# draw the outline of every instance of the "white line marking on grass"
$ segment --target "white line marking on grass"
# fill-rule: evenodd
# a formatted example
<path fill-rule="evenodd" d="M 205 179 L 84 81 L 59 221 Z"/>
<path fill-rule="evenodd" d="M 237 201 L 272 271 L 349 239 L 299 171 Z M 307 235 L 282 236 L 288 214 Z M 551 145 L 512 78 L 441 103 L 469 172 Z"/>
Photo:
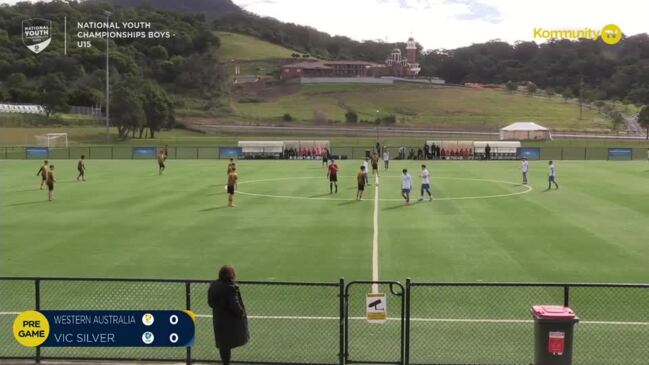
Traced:
<path fill-rule="evenodd" d="M 505 184 L 515 186 L 521 186 L 525 188 L 525 190 L 507 194 L 486 195 L 478 196 L 468 196 L 433 198 L 433 201 L 466 200 L 485 199 L 500 198 L 521 195 L 531 192 L 534 189 L 529 185 L 522 185 L 518 183 L 498 180 L 466 178 L 448 177 L 433 177 L 430 179 L 451 180 L 457 180 L 478 181 Z M 288 199 L 307 200 L 334 201 L 352 201 L 356 199 L 351 199 L 324 197 L 308 197 L 302 196 L 280 195 L 252 193 L 241 191 L 237 191 L 238 194 L 252 196 L 268 198 Z M 282 181 L 300 179 L 323 179 L 320 177 L 289 177 L 287 178 L 279 178 L 245 181 L 238 184 L 263 182 Z M 380 198 L 379 201 L 401 201 L 404 199 L 398 198 Z M 395 178 L 400 176 L 383 176 L 387 178 Z M 349 177 L 347 176 L 339 176 L 342 177 Z"/>
<path fill-rule="evenodd" d="M 534 320 L 500 319 L 469 319 L 447 318 L 411 318 L 411 321 L 416 322 L 430 322 L 453 323 L 482 323 L 505 324 L 521 324 L 534 323 Z M 294 320 L 339 320 L 339 317 L 327 316 L 248 316 L 249 319 L 271 319 Z M 634 322 L 612 321 L 580 321 L 579 324 L 603 325 L 636 326 L 649 326 L 649 322 Z M 367 317 L 349 317 L 350 320 L 367 320 Z M 388 321 L 400 321 L 401 317 L 390 317 Z M 212 315 L 196 315 L 196 317 L 203 318 L 212 318 Z"/>
<path fill-rule="evenodd" d="M 533 323 L 533 320 L 499 319 L 463 319 L 441 318 L 411 318 L 411 321 L 416 322 L 436 322 L 451 323 L 455 322 L 460 323 L 493 323 L 497 324 L 518 323 Z M 341 318 L 332 316 L 258 316 L 252 315 L 247 317 L 251 319 L 274 320 L 272 319 L 289 320 L 334 320 L 338 321 Z M 579 324 L 596 325 L 640 326 L 649 326 L 649 322 L 635 322 L 613 321 L 580 321 Z M 212 315 L 206 314 L 196 314 L 196 318 L 212 318 Z M 17 315 L 23 312 L 0 312 L 0 315 Z M 350 320 L 367 320 L 367 317 L 349 317 Z M 401 317 L 395 317 L 393 318 L 388 318 L 389 321 L 400 321 Z"/>
<path fill-rule="evenodd" d="M 373 223 L 372 262 L 372 281 L 379 281 L 379 179 L 378 174 L 375 178 L 375 191 L 374 200 Z M 379 293 L 379 285 L 375 283 L 376 284 L 372 284 L 372 293 L 375 294 Z"/>

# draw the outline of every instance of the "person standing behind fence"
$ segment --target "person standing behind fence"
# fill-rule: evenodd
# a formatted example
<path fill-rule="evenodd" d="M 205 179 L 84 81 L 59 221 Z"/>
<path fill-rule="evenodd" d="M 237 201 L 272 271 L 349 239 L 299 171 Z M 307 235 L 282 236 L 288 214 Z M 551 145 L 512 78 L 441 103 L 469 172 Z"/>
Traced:
<path fill-rule="evenodd" d="M 212 310 L 212 317 L 215 343 L 219 351 L 223 365 L 229 365 L 231 360 L 231 353 L 232 349 L 245 345 L 249 340 L 248 324 L 246 310 L 236 280 L 236 274 L 233 266 L 225 265 L 219 271 L 219 279 L 211 283 L 208 292 L 208 303 Z"/>

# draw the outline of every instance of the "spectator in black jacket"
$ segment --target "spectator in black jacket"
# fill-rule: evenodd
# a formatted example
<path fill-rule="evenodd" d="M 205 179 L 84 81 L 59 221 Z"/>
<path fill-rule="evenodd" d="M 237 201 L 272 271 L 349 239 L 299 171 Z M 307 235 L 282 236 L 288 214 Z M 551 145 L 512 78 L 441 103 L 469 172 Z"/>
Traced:
<path fill-rule="evenodd" d="M 216 346 L 219 350 L 223 365 L 230 365 L 231 349 L 245 345 L 249 339 L 249 335 L 246 310 L 238 287 L 236 283 L 236 276 L 234 267 L 227 265 L 220 268 L 218 280 L 211 283 L 208 293 L 208 304 L 212 308 L 214 335 Z"/>

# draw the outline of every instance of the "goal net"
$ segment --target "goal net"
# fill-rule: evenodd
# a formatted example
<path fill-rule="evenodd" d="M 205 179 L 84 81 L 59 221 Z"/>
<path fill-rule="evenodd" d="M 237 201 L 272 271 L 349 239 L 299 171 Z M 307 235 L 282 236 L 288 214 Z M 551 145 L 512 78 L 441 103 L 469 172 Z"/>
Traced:
<path fill-rule="evenodd" d="M 68 147 L 68 133 L 49 133 L 47 134 L 39 135 L 35 136 L 39 146 L 51 148 L 62 147 Z"/>

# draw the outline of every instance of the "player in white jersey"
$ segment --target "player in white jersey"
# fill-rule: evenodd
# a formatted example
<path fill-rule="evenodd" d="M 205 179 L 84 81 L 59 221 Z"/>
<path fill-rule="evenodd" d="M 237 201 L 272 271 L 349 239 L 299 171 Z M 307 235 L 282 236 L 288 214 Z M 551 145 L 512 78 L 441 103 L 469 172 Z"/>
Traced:
<path fill-rule="evenodd" d="M 529 164 L 528 159 L 524 157 L 523 159 L 522 157 L 521 168 L 523 180 L 522 184 L 525 185 L 529 184 L 528 183 L 527 174 L 528 176 Z"/>
<path fill-rule="evenodd" d="M 548 189 L 546 190 L 550 190 L 553 183 L 558 190 L 559 186 L 556 180 L 556 167 L 553 162 L 554 161 L 549 161 L 548 183 Z"/>
<path fill-rule="evenodd" d="M 384 166 L 385 170 L 387 170 L 389 166 L 390 154 L 388 149 L 384 147 L 383 158 L 384 162 Z"/>
<path fill-rule="evenodd" d="M 402 195 L 405 200 L 405 204 L 408 205 L 410 202 L 410 197 L 409 195 L 411 190 L 412 184 L 412 178 L 410 174 L 408 173 L 407 169 L 403 169 L 402 172 L 403 173 L 402 180 Z"/>
<path fill-rule="evenodd" d="M 429 201 L 433 201 L 432 195 L 430 191 L 430 175 L 431 175 L 429 171 L 426 167 L 426 165 L 421 165 L 422 170 L 420 176 L 422 179 L 421 191 L 421 195 L 418 201 L 422 201 L 424 198 L 424 191 L 428 194 L 429 200 Z"/>
<path fill-rule="evenodd" d="M 362 166 L 364 166 L 364 168 L 366 179 L 366 185 L 371 185 L 367 176 L 368 175 L 369 167 L 369 157 L 366 157 L 363 161 Z"/>

